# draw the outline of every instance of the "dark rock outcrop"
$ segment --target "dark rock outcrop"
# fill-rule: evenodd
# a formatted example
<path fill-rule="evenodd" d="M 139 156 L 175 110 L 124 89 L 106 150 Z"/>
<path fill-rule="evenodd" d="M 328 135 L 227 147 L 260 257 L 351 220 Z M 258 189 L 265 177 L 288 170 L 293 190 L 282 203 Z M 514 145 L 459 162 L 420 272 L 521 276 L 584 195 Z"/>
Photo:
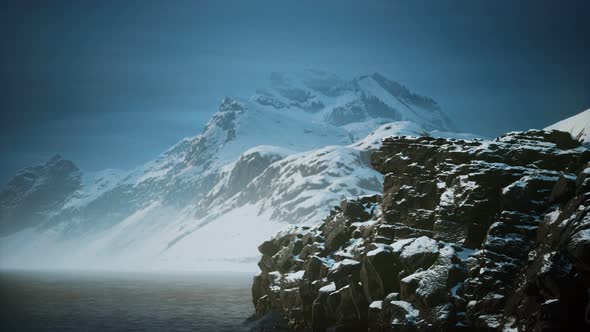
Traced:
<path fill-rule="evenodd" d="M 257 317 L 262 317 L 270 312 L 279 312 L 287 320 L 288 329 L 321 331 L 368 330 L 374 331 L 455 330 L 501 330 L 509 328 L 521 331 L 567 328 L 582 330 L 590 328 L 590 152 L 567 134 L 555 131 L 527 131 L 507 134 L 492 141 L 439 139 L 427 137 L 394 137 L 384 140 L 383 147 L 372 155 L 372 166 L 385 175 L 383 195 L 342 201 L 317 228 L 302 227 L 283 232 L 260 246 L 262 272 L 255 277 L 252 292 Z"/>

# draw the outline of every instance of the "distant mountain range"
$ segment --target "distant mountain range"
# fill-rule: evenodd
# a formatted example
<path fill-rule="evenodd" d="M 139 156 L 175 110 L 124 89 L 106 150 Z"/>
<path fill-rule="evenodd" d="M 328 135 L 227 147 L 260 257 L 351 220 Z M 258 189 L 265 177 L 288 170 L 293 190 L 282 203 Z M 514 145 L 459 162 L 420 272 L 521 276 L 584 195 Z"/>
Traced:
<path fill-rule="evenodd" d="M 346 80 L 322 71 L 311 70 L 292 75 L 272 73 L 269 86 L 247 99 L 225 97 L 201 134 L 182 140 L 153 160 L 128 172 L 109 170 L 91 174 L 84 173 L 71 161 L 55 156 L 43 165 L 27 168 L 19 172 L 0 192 L 0 267 L 48 267 L 188 269 L 254 269 L 258 243 L 291 224 L 314 225 L 319 223 L 331 207 L 344 198 L 375 194 L 382 191 L 383 176 L 369 165 L 369 155 L 381 145 L 382 137 L 399 135 L 473 138 L 473 135 L 456 133 L 454 125 L 432 98 L 417 94 L 377 73 Z"/>

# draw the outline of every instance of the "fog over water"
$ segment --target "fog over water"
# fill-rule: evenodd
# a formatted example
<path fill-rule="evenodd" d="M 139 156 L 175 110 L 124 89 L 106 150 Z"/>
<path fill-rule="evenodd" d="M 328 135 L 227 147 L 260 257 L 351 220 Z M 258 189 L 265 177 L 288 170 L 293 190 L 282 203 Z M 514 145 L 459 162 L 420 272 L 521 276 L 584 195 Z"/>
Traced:
<path fill-rule="evenodd" d="M 168 274 L 56 271 L 1 271 L 0 276 L 0 323 L 2 331 L 204 331 L 239 331 L 248 330 L 245 320 L 254 313 L 249 289 L 253 274 L 241 273 L 182 273 Z"/>

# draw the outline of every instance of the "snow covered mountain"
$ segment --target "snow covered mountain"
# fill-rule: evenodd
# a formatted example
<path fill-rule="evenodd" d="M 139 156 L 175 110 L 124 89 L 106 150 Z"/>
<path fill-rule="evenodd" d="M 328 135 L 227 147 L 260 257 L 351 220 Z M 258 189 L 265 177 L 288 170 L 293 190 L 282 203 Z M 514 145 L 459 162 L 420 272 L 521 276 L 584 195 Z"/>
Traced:
<path fill-rule="evenodd" d="M 544 129 L 549 130 L 553 129 L 568 132 L 575 138 L 580 141 L 586 145 L 590 144 L 590 109 L 589 109 L 578 114 L 558 122 Z"/>
<path fill-rule="evenodd" d="M 369 153 L 380 146 L 382 137 L 396 135 L 417 135 L 452 136 L 453 125 L 434 100 L 417 94 L 379 74 L 368 75 L 345 81 L 332 74 L 314 70 L 294 75 L 272 73 L 269 86 L 248 99 L 225 98 L 200 135 L 182 140 L 155 159 L 127 173 L 108 171 L 92 175 L 83 175 L 73 163 L 59 158 L 19 173 L 0 194 L 1 266 L 63 267 L 162 268 L 191 269 L 228 267 L 228 262 L 249 263 L 257 259 L 257 243 L 290 224 L 317 224 L 332 205 L 349 196 L 370 195 L 382 191 L 383 176 L 370 167 Z"/>
<path fill-rule="evenodd" d="M 61 208 L 82 185 L 82 173 L 71 161 L 64 160 L 60 155 L 55 155 L 43 165 L 25 168 L 10 180 L 0 194 L 0 233 L 5 234 L 21 230 L 36 224 L 41 220 L 49 218 L 55 210 Z"/>

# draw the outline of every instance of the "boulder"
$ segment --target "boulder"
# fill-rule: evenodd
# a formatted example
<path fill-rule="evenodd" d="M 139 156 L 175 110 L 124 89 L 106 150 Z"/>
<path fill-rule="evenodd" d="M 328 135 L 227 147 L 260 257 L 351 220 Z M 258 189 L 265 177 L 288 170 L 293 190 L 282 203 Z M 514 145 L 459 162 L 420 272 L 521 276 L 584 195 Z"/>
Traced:
<path fill-rule="evenodd" d="M 370 302 L 383 299 L 384 296 L 394 291 L 399 291 L 399 282 L 397 278 L 401 267 L 398 259 L 389 246 L 382 246 L 368 252 L 362 260 L 362 265 L 360 273 L 360 277 L 366 299 Z"/>
<path fill-rule="evenodd" d="M 433 264 L 437 258 L 439 253 L 439 245 L 437 241 L 425 236 L 417 238 L 410 244 L 404 247 L 399 257 L 399 260 L 408 271 L 415 271 L 421 268 L 427 268 Z"/>
<path fill-rule="evenodd" d="M 337 288 L 341 288 L 341 286 L 347 283 L 349 279 L 355 280 L 357 283 L 360 279 L 361 263 L 357 261 L 349 259 L 344 259 L 343 261 L 335 263 L 328 272 L 327 277 L 328 281 L 331 281 L 335 283 Z"/>
<path fill-rule="evenodd" d="M 280 249 L 280 246 L 279 246 L 271 240 L 262 243 L 258 248 L 258 249 L 260 253 L 266 256 L 272 256 L 276 254 Z"/>

